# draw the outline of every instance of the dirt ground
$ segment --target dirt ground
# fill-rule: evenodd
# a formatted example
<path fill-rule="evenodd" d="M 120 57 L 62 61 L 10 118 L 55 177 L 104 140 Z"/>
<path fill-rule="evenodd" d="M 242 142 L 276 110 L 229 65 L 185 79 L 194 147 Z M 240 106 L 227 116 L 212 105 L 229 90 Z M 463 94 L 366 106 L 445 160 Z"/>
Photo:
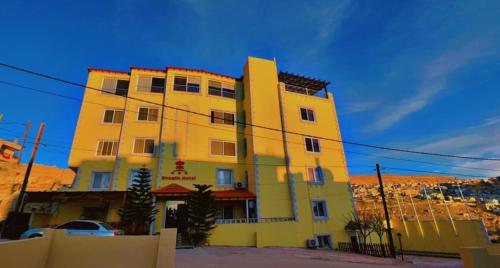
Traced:
<path fill-rule="evenodd" d="M 313 268 L 334 267 L 341 267 L 352 268 L 365 267 L 369 268 L 393 266 L 404 267 L 420 267 L 431 268 L 431 267 L 454 268 L 463 267 L 461 260 L 457 259 L 427 257 L 405 256 L 405 262 L 398 259 L 394 259 L 380 258 L 334 251 L 328 250 L 314 250 L 287 248 L 263 248 L 259 249 L 255 248 L 239 247 L 203 247 L 205 248 L 187 249 L 178 249 L 176 253 L 176 268 L 210 267 L 217 268 L 251 267 L 266 268 L 278 268 L 283 267 L 290 268 L 315 267 Z"/>

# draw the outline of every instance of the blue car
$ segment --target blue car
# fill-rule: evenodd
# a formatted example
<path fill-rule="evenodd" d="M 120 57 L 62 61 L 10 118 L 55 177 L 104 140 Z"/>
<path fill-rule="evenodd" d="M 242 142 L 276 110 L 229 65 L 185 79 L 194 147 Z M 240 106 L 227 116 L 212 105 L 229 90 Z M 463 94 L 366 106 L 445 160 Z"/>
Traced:
<path fill-rule="evenodd" d="M 105 236 L 114 236 L 123 235 L 123 232 L 114 228 L 108 224 L 103 222 L 98 221 L 84 220 L 77 220 L 73 221 L 69 221 L 54 228 L 57 229 L 65 229 L 68 235 L 82 235 Z M 29 229 L 22 234 L 20 238 L 23 239 L 39 237 L 42 237 L 44 232 L 47 228 L 33 228 Z"/>

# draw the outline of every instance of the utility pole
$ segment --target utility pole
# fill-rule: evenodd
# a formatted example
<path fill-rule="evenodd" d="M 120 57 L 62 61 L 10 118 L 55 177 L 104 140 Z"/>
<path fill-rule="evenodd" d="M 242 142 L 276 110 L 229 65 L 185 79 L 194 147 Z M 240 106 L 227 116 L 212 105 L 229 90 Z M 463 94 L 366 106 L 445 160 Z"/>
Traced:
<path fill-rule="evenodd" d="M 16 205 L 15 210 L 15 212 L 21 212 L 23 205 L 23 201 L 30 174 L 36 154 L 37 154 L 38 147 L 45 127 L 45 123 L 41 123 L 39 129 L 38 134 L 37 134 L 34 146 L 29 162 L 27 168 L 22 185 Z"/>
<path fill-rule="evenodd" d="M 379 183 L 381 198 L 382 198 L 384 211 L 387 224 L 389 245 L 391 253 L 391 254 L 394 258 L 396 257 L 394 244 L 391 227 L 389 214 L 385 198 L 384 188 L 380 171 L 380 167 L 378 163 L 376 165 L 376 169 Z"/>
<path fill-rule="evenodd" d="M 30 128 L 30 120 L 28 120 L 26 124 L 26 128 L 24 133 L 22 142 L 21 147 L 21 149 L 19 153 L 19 159 L 18 164 L 21 160 L 22 154 L 25 147 L 25 145 Z"/>

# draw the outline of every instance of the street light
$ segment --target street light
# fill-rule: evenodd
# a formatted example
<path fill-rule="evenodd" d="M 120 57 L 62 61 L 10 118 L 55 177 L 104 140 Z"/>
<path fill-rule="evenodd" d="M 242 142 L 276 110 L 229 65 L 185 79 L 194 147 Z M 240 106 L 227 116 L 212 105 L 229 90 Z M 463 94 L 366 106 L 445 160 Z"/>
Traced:
<path fill-rule="evenodd" d="M 402 246 L 402 244 L 401 240 L 402 234 L 398 232 L 397 235 L 399 242 L 400 249 L 401 253 L 401 260 L 404 261 L 404 254 Z"/>

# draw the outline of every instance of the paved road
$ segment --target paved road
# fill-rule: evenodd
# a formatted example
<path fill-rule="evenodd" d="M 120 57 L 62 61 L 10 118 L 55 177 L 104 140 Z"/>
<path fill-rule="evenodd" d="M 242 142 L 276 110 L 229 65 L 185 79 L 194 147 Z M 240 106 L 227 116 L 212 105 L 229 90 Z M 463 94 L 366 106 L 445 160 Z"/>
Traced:
<path fill-rule="evenodd" d="M 425 268 L 434 267 L 449 268 L 462 267 L 460 260 L 455 260 L 435 258 L 427 258 L 415 257 L 412 262 L 402 262 L 398 260 L 371 257 L 367 256 L 330 251 L 324 251 L 318 250 L 314 251 L 303 249 L 267 248 L 262 249 L 239 247 L 207 247 L 203 248 L 176 250 L 176 268 L 233 268 L 238 267 L 278 268 L 282 267 L 291 268 L 301 268 L 306 267 L 313 268 L 339 267 L 352 268 L 365 267 L 370 268 L 396 266 L 399 267 L 421 267 Z"/>

